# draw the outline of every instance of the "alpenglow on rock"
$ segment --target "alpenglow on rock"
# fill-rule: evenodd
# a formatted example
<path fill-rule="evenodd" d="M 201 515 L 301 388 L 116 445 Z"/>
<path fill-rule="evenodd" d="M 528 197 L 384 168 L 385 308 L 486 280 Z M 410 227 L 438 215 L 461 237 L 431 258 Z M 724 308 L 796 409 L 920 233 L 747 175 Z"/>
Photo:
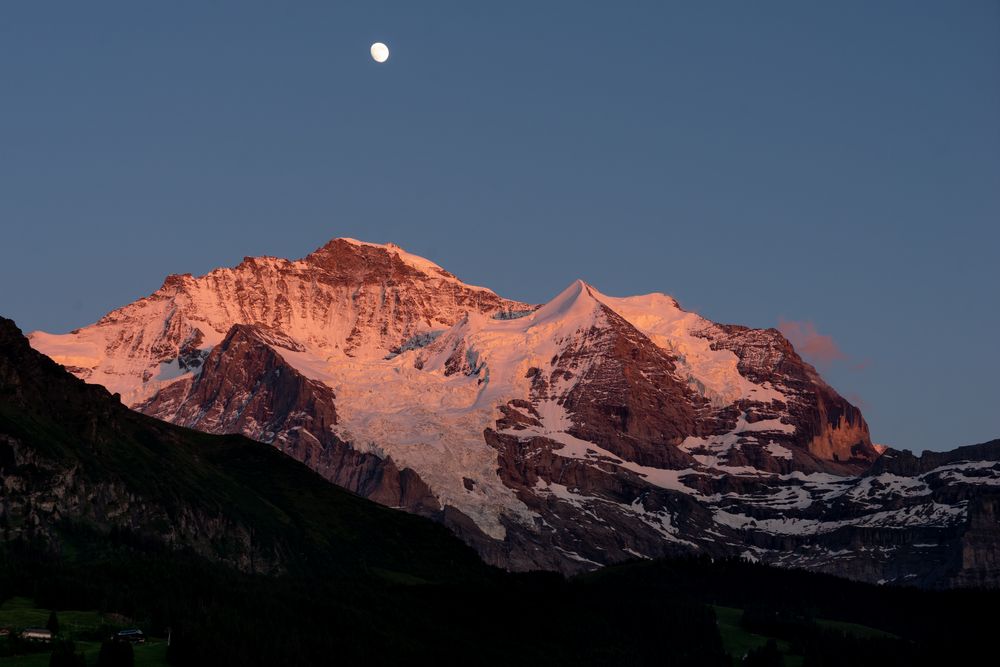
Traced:
<path fill-rule="evenodd" d="M 513 569 L 548 568 L 574 572 L 628 559 L 695 552 L 744 556 L 774 563 L 805 566 L 872 581 L 906 580 L 935 586 L 964 578 L 990 580 L 989 557 L 971 558 L 971 570 L 960 563 L 966 524 L 983 490 L 1000 481 L 998 466 L 975 462 L 975 478 L 961 466 L 905 476 L 871 467 L 880 458 L 860 411 L 831 389 L 778 331 L 717 324 L 685 310 L 663 293 L 617 299 L 578 280 L 541 307 L 505 299 L 488 289 L 467 285 L 439 266 L 396 247 L 337 238 L 301 260 L 258 257 L 201 276 L 170 276 L 158 291 L 67 335 L 31 333 L 31 343 L 79 377 L 119 393 L 127 405 L 157 418 L 213 433 L 239 433 L 272 444 L 337 484 L 369 498 L 441 520 L 493 563 Z"/>

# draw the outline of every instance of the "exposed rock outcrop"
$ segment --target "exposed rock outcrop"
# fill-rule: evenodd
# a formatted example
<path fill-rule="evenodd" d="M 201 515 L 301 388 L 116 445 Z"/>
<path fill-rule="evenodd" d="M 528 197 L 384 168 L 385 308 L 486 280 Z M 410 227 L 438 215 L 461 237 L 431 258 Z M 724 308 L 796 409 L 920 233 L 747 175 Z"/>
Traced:
<path fill-rule="evenodd" d="M 874 447 L 861 411 L 833 390 L 777 330 L 718 324 L 686 311 L 665 294 L 611 298 L 579 280 L 540 308 L 500 297 L 488 289 L 466 285 L 439 266 L 395 247 L 337 238 L 301 260 L 253 258 L 203 276 L 171 276 L 155 294 L 108 314 L 95 324 L 62 336 L 34 333 L 31 342 L 82 378 L 120 392 L 128 405 L 164 420 L 214 433 L 239 433 L 267 442 L 356 494 L 443 521 L 492 563 L 515 569 L 548 568 L 577 571 L 627 559 L 690 552 L 729 554 L 834 572 L 872 581 L 912 581 L 926 585 L 994 578 L 988 501 L 984 500 L 998 474 L 991 451 L 922 458 Z"/>

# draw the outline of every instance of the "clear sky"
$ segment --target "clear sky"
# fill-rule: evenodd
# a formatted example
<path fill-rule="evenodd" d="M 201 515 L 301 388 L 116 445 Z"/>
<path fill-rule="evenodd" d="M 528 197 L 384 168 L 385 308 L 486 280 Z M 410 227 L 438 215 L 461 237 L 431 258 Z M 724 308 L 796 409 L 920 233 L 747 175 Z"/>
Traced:
<path fill-rule="evenodd" d="M 118 1 L 0 3 L 0 310 L 27 330 L 67 331 L 158 288 L 168 273 L 202 273 L 252 254 L 300 257 L 336 235 L 397 244 L 508 297 L 544 302 L 579 276 L 611 296 L 662 291 L 709 318 L 761 327 L 782 325 L 843 394 L 862 405 L 876 441 L 914 450 L 951 448 L 1000 436 L 1000 3 L 993 1 L 685 2 L 433 2 L 146 2 Z M 372 62 L 367 49 L 376 40 L 387 42 L 393 55 L 383 66 Z"/>

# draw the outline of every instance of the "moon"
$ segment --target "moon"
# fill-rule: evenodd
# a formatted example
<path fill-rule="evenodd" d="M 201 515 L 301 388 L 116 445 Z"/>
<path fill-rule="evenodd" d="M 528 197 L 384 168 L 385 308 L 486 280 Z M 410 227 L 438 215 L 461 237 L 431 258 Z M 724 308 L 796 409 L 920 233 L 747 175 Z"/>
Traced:
<path fill-rule="evenodd" d="M 371 55 L 374 60 L 379 63 L 384 63 L 389 57 L 389 49 L 384 43 L 376 42 L 371 45 L 370 50 Z"/>

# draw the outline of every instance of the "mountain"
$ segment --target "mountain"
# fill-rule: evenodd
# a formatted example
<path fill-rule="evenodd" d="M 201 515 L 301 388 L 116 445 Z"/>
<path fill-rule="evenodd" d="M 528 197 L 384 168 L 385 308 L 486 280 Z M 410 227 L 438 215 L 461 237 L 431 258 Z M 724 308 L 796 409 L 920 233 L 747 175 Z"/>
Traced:
<path fill-rule="evenodd" d="M 165 658 L 171 665 L 396 664 L 415 659 L 432 664 L 535 665 L 728 665 L 765 637 L 779 638 L 790 660 L 828 664 L 931 665 L 965 661 L 984 650 L 997 594 L 992 591 L 931 592 L 901 587 L 878 587 L 802 571 L 793 572 L 740 560 L 682 559 L 627 564 L 567 580 L 553 573 L 506 573 L 489 567 L 438 524 L 375 504 L 331 485 L 313 471 L 268 446 L 242 437 L 202 434 L 130 411 L 103 388 L 83 383 L 31 348 L 12 322 L 0 318 L 0 598 L 31 596 L 38 607 L 59 610 L 97 608 L 140 624 L 151 637 L 172 636 Z M 899 459 L 898 465 L 934 471 L 943 462 Z"/>
<path fill-rule="evenodd" d="M 466 285 L 436 264 L 391 246 L 337 238 L 299 261 L 256 257 L 202 276 L 170 276 L 158 291 L 67 335 L 31 333 L 31 344 L 81 378 L 119 393 L 130 407 L 163 420 L 211 433 L 239 433 L 270 444 L 314 469 L 329 481 L 384 504 L 442 521 L 491 563 L 513 570 L 544 569 L 578 572 L 630 559 L 701 553 L 814 569 L 874 582 L 907 582 L 930 586 L 1000 582 L 993 494 L 1000 472 L 991 444 L 968 450 L 965 458 L 901 474 L 881 463 L 907 455 L 874 447 L 861 412 L 833 390 L 779 332 L 715 323 L 682 309 L 669 295 L 611 298 L 579 280 L 541 307 L 502 298 L 488 289 Z"/>
<path fill-rule="evenodd" d="M 434 664 L 456 664 L 478 654 L 476 664 L 604 665 L 615 656 L 628 656 L 629 664 L 660 664 L 665 655 L 677 664 L 710 667 L 728 664 L 711 609 L 695 602 L 658 600 L 651 594 L 609 587 L 571 586 L 559 576 L 513 575 L 492 568 L 439 524 L 373 503 L 327 482 L 309 468 L 265 445 L 240 436 L 208 435 L 166 423 L 129 410 L 102 387 L 86 384 L 31 348 L 12 321 L 0 318 L 0 603 L 12 596 L 28 596 L 50 609 L 100 609 L 139 624 L 154 637 L 173 637 L 165 657 L 171 665 L 398 664 L 417 656 Z M 512 619 L 553 633 L 536 632 L 482 651 Z M 0 641 L 4 656 L 33 649 L 7 639 Z"/>

